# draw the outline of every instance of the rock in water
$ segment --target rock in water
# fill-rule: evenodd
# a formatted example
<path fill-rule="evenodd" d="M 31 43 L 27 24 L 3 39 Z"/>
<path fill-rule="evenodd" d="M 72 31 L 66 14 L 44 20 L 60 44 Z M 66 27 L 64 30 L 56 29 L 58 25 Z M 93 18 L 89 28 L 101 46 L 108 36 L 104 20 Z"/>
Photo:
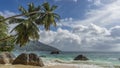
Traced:
<path fill-rule="evenodd" d="M 79 55 L 73 59 L 76 60 L 84 60 L 82 61 L 90 60 L 88 58 L 82 55 Z"/>
<path fill-rule="evenodd" d="M 51 54 L 59 54 L 59 51 L 52 51 Z"/>
<path fill-rule="evenodd" d="M 12 53 L 8 52 L 4 52 L 0 53 L 0 64 L 11 64 L 13 61 L 15 57 Z"/>
<path fill-rule="evenodd" d="M 12 64 L 18 64 L 29 65 L 40 66 L 40 67 L 44 66 L 43 62 L 42 61 L 36 54 L 33 53 L 29 54 L 23 53 L 17 57 L 13 62 Z"/>

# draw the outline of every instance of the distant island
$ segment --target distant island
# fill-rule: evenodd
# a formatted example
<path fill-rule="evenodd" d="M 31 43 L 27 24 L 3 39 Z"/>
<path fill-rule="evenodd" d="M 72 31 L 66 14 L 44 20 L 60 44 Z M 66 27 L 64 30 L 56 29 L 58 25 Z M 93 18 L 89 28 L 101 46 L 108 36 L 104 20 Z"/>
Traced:
<path fill-rule="evenodd" d="M 22 50 L 31 51 L 60 51 L 60 50 L 56 48 L 46 44 L 42 43 L 38 41 L 33 41 L 29 42 L 26 46 L 21 47 L 17 46 L 16 45 L 14 50 L 15 50 L 22 51 L 20 50 L 24 51 Z"/>

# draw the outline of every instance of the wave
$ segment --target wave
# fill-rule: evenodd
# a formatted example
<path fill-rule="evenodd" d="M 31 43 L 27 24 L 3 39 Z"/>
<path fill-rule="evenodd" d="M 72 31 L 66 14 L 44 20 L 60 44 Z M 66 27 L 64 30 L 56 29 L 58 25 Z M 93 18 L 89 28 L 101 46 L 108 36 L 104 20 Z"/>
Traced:
<path fill-rule="evenodd" d="M 53 59 L 55 60 L 47 61 L 44 62 L 46 66 L 59 65 L 72 66 L 74 68 L 114 68 L 114 65 L 109 62 L 106 62 L 102 63 L 104 62 L 100 62 L 90 61 L 92 60 L 88 61 L 66 61 L 59 59 Z"/>
<path fill-rule="evenodd" d="M 108 60 L 116 61 L 120 60 L 117 58 L 108 58 Z"/>
<path fill-rule="evenodd" d="M 72 62 L 68 62 L 64 61 L 57 59 L 59 60 L 50 61 L 44 64 L 47 66 L 59 65 L 57 66 L 61 65 L 59 66 L 63 65 L 61 66 L 65 66 L 69 67 L 69 66 L 73 68 L 104 68 L 104 67 L 96 65 L 90 64 L 75 64 Z"/>

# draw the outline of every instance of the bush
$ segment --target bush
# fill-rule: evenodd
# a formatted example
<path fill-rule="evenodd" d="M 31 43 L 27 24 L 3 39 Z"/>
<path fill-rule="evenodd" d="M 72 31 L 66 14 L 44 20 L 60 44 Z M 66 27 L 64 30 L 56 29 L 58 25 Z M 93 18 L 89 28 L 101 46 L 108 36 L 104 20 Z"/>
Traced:
<path fill-rule="evenodd" d="M 8 39 L 4 41 L 0 42 L 0 51 L 4 52 L 2 51 L 8 51 L 9 52 L 13 50 L 14 49 L 14 45 L 13 38 L 9 38 L 11 39 Z"/>

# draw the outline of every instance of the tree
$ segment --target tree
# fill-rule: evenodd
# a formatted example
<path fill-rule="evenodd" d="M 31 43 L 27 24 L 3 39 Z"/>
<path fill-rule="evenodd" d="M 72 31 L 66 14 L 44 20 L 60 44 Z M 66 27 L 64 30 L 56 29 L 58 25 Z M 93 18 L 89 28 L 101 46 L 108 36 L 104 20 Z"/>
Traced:
<path fill-rule="evenodd" d="M 37 6 L 37 7 L 32 3 L 31 2 L 28 6 L 28 9 L 25 9 L 25 8 L 21 6 L 19 9 L 22 14 L 8 18 L 4 20 L 3 21 L 7 20 L 8 19 L 9 19 L 9 23 L 18 23 L 18 25 L 14 28 L 13 29 L 11 32 L 15 31 L 16 32 L 15 37 L 15 43 L 20 45 L 21 46 L 25 45 L 25 44 L 31 40 L 38 40 L 39 38 L 39 30 L 38 26 L 43 25 L 46 30 L 49 30 L 51 25 L 57 26 L 56 25 L 56 20 L 59 20 L 60 16 L 58 14 L 54 13 L 54 10 L 58 7 L 53 5 L 52 8 L 47 1 L 46 3 L 45 3 L 41 6 Z M 16 16 L 22 16 L 21 18 L 19 17 L 19 18 Z"/>
<path fill-rule="evenodd" d="M 13 50 L 14 48 L 14 44 L 15 46 L 14 42 L 14 38 L 13 37 L 6 40 L 1 42 L 0 45 L 0 51 L 9 51 L 9 52 Z"/>
<path fill-rule="evenodd" d="M 11 32 L 15 31 L 16 32 L 15 39 L 15 43 L 20 45 L 20 46 L 24 45 L 32 39 L 33 40 L 38 40 L 39 38 L 39 28 L 38 28 L 36 23 L 35 22 L 35 21 L 37 18 L 39 14 L 40 13 L 33 13 L 35 14 L 24 15 L 23 18 L 12 18 L 8 21 L 11 23 L 18 23 L 18 25 L 14 28 L 13 29 Z M 27 6 L 29 6 L 28 9 L 29 10 L 27 10 L 21 6 L 19 9 L 22 14 L 26 14 L 32 12 L 41 10 L 40 9 L 39 5 L 38 7 L 35 7 L 33 3 L 31 3 Z"/>
<path fill-rule="evenodd" d="M 0 22 L 0 39 L 4 38 L 7 34 L 7 23 L 5 22 Z M 4 19 L 4 17 L 2 16 L 0 16 L 0 20 Z"/>
<path fill-rule="evenodd" d="M 60 16 L 56 13 L 54 13 L 54 12 L 57 7 L 58 6 L 52 5 L 54 6 L 49 6 L 51 5 L 47 2 L 43 4 L 42 7 L 43 10 L 41 11 L 43 11 L 42 14 L 43 15 L 45 16 L 41 17 L 38 17 L 40 18 L 36 20 L 36 24 L 37 24 L 40 25 L 38 24 L 45 26 L 43 27 L 47 30 L 50 30 L 50 26 L 52 25 L 56 26 L 56 20 L 58 20 L 59 22 Z"/>
<path fill-rule="evenodd" d="M 0 51 L 11 51 L 14 47 L 14 43 L 13 42 L 14 38 L 12 38 L 2 41 L 0 41 Z M 9 36 L 8 33 L 8 28 L 7 30 L 8 24 L 5 22 L 0 22 L 0 39 L 4 38 L 8 36 Z M 0 20 L 3 19 L 5 18 L 2 16 L 0 16 Z"/>

